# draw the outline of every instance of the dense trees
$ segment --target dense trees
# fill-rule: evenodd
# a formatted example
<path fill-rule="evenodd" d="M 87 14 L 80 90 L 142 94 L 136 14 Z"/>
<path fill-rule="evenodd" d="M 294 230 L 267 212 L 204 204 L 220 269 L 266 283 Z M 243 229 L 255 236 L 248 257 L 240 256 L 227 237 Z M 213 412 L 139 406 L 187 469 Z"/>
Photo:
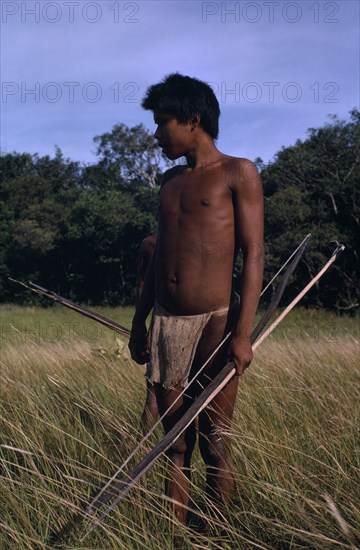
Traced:
<path fill-rule="evenodd" d="M 81 302 L 106 303 L 112 304 L 133 302 L 135 296 L 136 266 L 138 245 L 142 238 L 156 229 L 156 205 L 160 173 L 158 154 L 153 143 L 153 158 L 150 145 L 145 156 L 141 136 L 152 139 L 140 126 L 132 129 L 122 127 L 124 152 L 114 148 L 112 156 L 110 145 L 99 148 L 99 163 L 84 167 L 63 157 L 57 148 L 55 158 L 16 153 L 3 155 L 1 159 L 2 175 L 1 191 L 0 270 L 1 283 L 0 296 L 1 301 L 21 300 L 28 296 L 7 282 L 8 275 L 36 281 Z M 125 169 L 119 171 L 119 162 L 131 154 L 137 169 L 136 177 L 127 178 Z M 100 137 L 103 144 L 109 143 L 118 136 L 119 127 L 114 127 L 113 132 Z M 153 180 L 150 186 L 149 177 Z"/>
<path fill-rule="evenodd" d="M 264 167 L 261 174 L 264 187 L 266 210 L 266 240 L 268 252 L 267 267 L 273 271 L 286 250 L 296 245 L 306 233 L 310 232 L 312 237 L 308 252 L 299 268 L 297 282 L 291 286 L 295 292 L 305 279 L 315 275 L 332 248 L 331 241 L 339 241 L 347 247 L 341 260 L 322 281 L 317 292 L 309 294 L 306 298 L 305 303 L 341 310 L 354 310 L 359 304 L 358 276 L 359 264 L 359 251 L 357 247 L 359 238 L 360 204 L 360 112 L 354 109 L 350 114 L 350 120 L 346 122 L 333 117 L 330 123 L 319 129 L 310 129 L 306 141 L 297 141 L 295 145 L 281 150 L 270 165 Z"/>
<path fill-rule="evenodd" d="M 2 175 L 0 194 L 0 301 L 26 300 L 27 294 L 7 282 L 7 277 L 30 279 L 81 302 L 123 304 L 133 302 L 135 293 L 136 265 L 139 241 L 156 229 L 156 206 L 160 173 L 168 165 L 160 153 L 153 138 L 142 125 L 130 128 L 118 123 L 110 132 L 94 138 L 99 159 L 95 165 L 83 166 L 64 157 L 57 147 L 54 158 L 19 153 L 3 154 L 0 160 Z M 322 128 L 308 130 L 308 138 L 280 151 L 271 164 L 265 166 L 260 159 L 256 159 L 263 180 L 266 206 L 266 281 L 307 233 L 312 232 L 311 244 L 288 290 L 289 298 L 320 268 L 332 249 L 331 240 L 340 240 L 347 248 L 340 263 L 326 275 L 318 290 L 307 297 L 307 305 L 354 311 L 359 303 L 359 295 L 356 283 L 358 260 L 356 241 L 359 231 L 360 209 L 359 189 L 360 173 L 360 112 L 353 109 L 348 122 L 335 118 Z"/>

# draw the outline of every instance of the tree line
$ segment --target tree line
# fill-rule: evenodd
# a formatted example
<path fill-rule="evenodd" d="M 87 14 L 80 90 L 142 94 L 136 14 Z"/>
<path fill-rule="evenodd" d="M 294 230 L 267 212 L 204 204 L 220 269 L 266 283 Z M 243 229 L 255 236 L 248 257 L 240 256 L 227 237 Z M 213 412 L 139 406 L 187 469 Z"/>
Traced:
<path fill-rule="evenodd" d="M 90 166 L 65 158 L 58 147 L 53 158 L 25 153 L 2 153 L 0 159 L 1 178 L 0 203 L 0 302 L 25 303 L 33 298 L 8 280 L 8 276 L 35 282 L 80 303 L 110 305 L 131 304 L 135 299 L 138 248 L 142 239 L 156 230 L 157 201 L 162 171 L 171 165 L 162 156 L 152 135 L 141 125 L 130 128 L 119 123 L 109 132 L 93 138 L 97 148 L 98 161 Z M 310 292 L 303 303 L 307 306 L 354 312 L 359 305 L 357 240 L 359 236 L 360 204 L 359 197 L 360 167 L 360 112 L 353 108 L 347 121 L 334 117 L 323 127 L 309 129 L 307 138 L 279 151 L 267 166 L 258 158 L 254 161 L 261 173 L 265 199 L 265 281 L 269 280 L 308 232 L 312 234 L 311 243 L 288 287 L 284 300 L 292 298 L 322 266 L 335 246 L 331 241 L 339 241 L 347 246 L 343 256 L 321 281 L 317 291 Z M 241 256 L 236 263 L 236 276 L 241 268 Z"/>

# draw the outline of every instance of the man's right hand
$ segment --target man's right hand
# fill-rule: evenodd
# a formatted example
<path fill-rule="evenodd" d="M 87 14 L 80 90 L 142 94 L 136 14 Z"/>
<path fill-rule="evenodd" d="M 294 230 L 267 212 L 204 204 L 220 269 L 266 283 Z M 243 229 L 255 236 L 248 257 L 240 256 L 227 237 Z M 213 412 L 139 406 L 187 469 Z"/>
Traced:
<path fill-rule="evenodd" d="M 143 324 L 133 324 L 132 327 L 128 346 L 131 354 L 132 359 L 139 364 L 144 364 L 150 361 L 150 357 L 148 349 L 148 344 L 147 331 L 145 323 Z"/>

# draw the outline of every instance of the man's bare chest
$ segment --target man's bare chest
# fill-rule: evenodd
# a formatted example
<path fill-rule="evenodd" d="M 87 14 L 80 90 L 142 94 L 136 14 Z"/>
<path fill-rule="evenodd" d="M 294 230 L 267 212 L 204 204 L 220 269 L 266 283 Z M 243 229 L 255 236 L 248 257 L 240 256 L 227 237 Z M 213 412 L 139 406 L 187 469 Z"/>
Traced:
<path fill-rule="evenodd" d="M 204 218 L 212 218 L 225 215 L 229 216 L 233 209 L 231 189 L 222 182 L 215 178 L 210 178 L 206 181 L 197 180 L 193 178 L 179 177 L 168 182 L 161 191 L 159 199 L 159 215 L 162 217 L 175 216 L 194 216 Z"/>

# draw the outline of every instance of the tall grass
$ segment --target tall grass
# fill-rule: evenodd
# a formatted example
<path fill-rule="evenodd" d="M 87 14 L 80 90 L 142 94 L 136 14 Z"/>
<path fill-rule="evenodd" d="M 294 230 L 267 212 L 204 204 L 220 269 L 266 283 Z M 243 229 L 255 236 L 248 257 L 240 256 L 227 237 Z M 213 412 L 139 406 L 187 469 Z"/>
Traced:
<path fill-rule="evenodd" d="M 194 456 L 189 526 L 181 528 L 171 516 L 163 493 L 164 469 L 160 461 L 127 496 L 102 526 L 81 541 L 87 526 L 81 511 L 133 449 L 140 439 L 139 422 L 145 395 L 143 368 L 131 362 L 121 341 L 105 328 L 90 329 L 91 321 L 59 308 L 41 309 L 8 307 L 1 309 L 2 333 L 0 411 L 0 549 L 64 548 L 131 549 L 167 549 L 173 547 L 173 533 L 176 528 L 181 548 L 240 549 L 356 548 L 360 522 L 359 501 L 359 366 L 358 323 L 356 319 L 340 318 L 324 313 L 297 311 L 280 331 L 260 346 L 251 367 L 242 378 L 232 427 L 233 454 L 236 466 L 237 488 L 234 501 L 227 509 L 209 500 L 204 490 L 204 467 L 197 451 Z M 128 326 L 132 311 L 119 308 L 108 315 Z M 162 437 L 160 428 L 134 459 L 135 464 Z M 69 332 L 69 323 L 77 323 Z"/>

